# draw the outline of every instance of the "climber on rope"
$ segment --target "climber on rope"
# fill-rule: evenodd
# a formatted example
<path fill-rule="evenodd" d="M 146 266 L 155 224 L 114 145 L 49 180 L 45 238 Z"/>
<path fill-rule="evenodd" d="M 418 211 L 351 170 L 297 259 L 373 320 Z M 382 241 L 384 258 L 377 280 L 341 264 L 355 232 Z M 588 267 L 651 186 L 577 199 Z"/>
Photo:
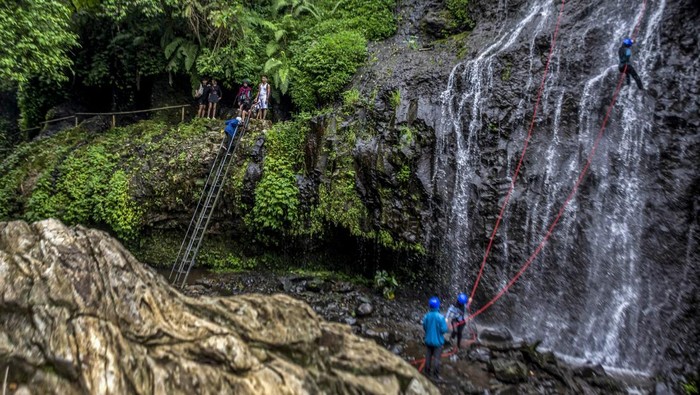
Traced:
<path fill-rule="evenodd" d="M 623 42 L 618 51 L 619 59 L 619 64 L 618 68 L 620 72 L 626 74 L 626 84 L 630 86 L 630 76 L 634 79 L 640 91 L 644 89 L 640 78 L 632 65 L 630 60 L 632 55 L 631 48 L 633 44 L 633 40 L 630 38 L 625 38 Z"/>
<path fill-rule="evenodd" d="M 452 330 L 450 339 L 458 338 L 456 345 L 458 349 L 461 348 L 461 344 L 463 335 L 463 331 L 466 323 L 467 311 L 470 300 L 465 293 L 460 293 L 455 303 L 449 307 L 446 315 L 446 319 L 450 324 Z"/>
<path fill-rule="evenodd" d="M 446 322 L 445 317 L 439 312 L 440 302 L 438 298 L 434 296 L 429 299 L 429 307 L 430 311 L 423 317 L 423 326 L 425 333 L 424 341 L 426 346 L 425 373 L 428 377 L 432 377 L 436 380 L 442 380 L 439 374 L 440 366 L 441 352 L 444 341 L 444 334 L 448 332 L 448 328 Z"/>

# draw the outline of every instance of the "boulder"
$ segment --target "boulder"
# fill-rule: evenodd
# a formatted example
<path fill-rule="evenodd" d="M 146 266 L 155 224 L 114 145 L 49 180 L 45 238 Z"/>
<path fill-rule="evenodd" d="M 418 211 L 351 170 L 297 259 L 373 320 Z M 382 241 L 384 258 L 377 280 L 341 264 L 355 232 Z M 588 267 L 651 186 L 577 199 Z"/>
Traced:
<path fill-rule="evenodd" d="M 20 221 L 0 223 L 0 354 L 2 361 L 11 361 L 9 382 L 34 394 L 190 394 L 194 393 L 277 394 L 356 393 L 381 394 L 438 394 L 437 389 L 408 364 L 373 342 L 354 336 L 346 325 L 325 322 L 318 317 L 309 306 L 286 295 L 245 295 L 233 297 L 189 297 L 170 286 L 164 278 L 140 263 L 115 240 L 104 232 L 78 226 L 70 228 L 55 220 L 45 220 L 31 225 Z"/>
<path fill-rule="evenodd" d="M 489 362 L 489 370 L 493 371 L 497 379 L 502 382 L 515 384 L 527 381 L 529 372 L 527 367 L 519 361 L 510 359 L 494 359 Z"/>
<path fill-rule="evenodd" d="M 487 328 L 483 330 L 479 333 L 479 340 L 487 342 L 501 343 L 506 342 L 511 342 L 513 339 L 512 335 L 508 329 L 503 327 L 499 328 Z"/>

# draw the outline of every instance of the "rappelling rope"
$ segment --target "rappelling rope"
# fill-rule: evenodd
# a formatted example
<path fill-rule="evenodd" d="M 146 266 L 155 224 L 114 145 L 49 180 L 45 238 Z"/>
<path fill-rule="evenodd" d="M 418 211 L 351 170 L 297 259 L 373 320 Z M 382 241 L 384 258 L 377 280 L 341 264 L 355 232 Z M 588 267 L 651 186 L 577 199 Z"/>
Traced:
<path fill-rule="evenodd" d="M 483 272 L 495 235 L 503 216 L 505 209 L 514 189 L 515 181 L 519 173 L 531 137 L 544 88 L 555 46 L 566 0 L 562 0 L 550 46 L 545 68 L 538 91 L 534 108 L 532 119 L 521 155 L 510 184 L 509 190 L 503 205 L 501 208 L 496 224 L 492 233 L 474 285 L 469 300 L 473 300 L 474 295 Z M 421 372 L 425 364 L 425 357 L 411 362 L 413 364 L 419 364 L 418 370 Z M 441 355 L 442 358 L 448 357 L 454 354 L 458 351 L 458 343 L 452 350 Z M 469 327 L 472 335 L 467 344 L 475 343 L 477 339 L 476 333 Z M 465 325 L 469 318 L 466 318 L 454 325 L 456 326 Z M 471 317 L 469 310 L 467 310 L 467 316 Z"/>
<path fill-rule="evenodd" d="M 473 300 L 477 288 L 483 273 L 484 268 L 495 238 L 496 233 L 502 220 L 504 213 L 515 186 L 515 182 L 519 174 L 531 138 L 544 89 L 549 70 L 550 63 L 555 47 L 561 20 L 566 0 L 562 0 L 554 31 L 551 42 L 548 56 L 544 71 L 538 91 L 531 121 L 519 161 L 513 174 L 510 185 L 503 204 L 498 215 L 494 228 L 492 232 L 474 284 L 470 296 Z"/>
<path fill-rule="evenodd" d="M 576 193 L 589 168 L 599 144 L 604 134 L 605 129 L 611 113 L 614 107 L 626 73 L 627 65 L 626 65 L 621 73 L 609 107 L 607 111 L 598 134 L 584 166 L 573 188 L 560 209 L 555 219 L 549 227 L 547 232 L 544 237 L 535 250 L 518 272 L 496 295 L 496 296 L 475 312 L 467 317 L 466 320 L 472 319 L 485 311 L 506 293 L 509 289 L 526 270 L 538 255 L 543 248 L 570 202 Z M 638 21 L 633 30 L 632 39 L 636 38 L 640 25 L 646 11 L 646 0 L 643 0 L 642 10 Z"/>
<path fill-rule="evenodd" d="M 545 235 L 543 239 L 515 276 L 488 302 L 474 313 L 470 314 L 456 325 L 463 325 L 485 311 L 505 294 L 508 290 L 527 269 L 543 248 L 546 242 L 552 234 L 554 229 L 579 187 L 589 168 L 595 153 L 604 133 L 608 121 L 625 77 L 627 66 L 626 64 L 620 76 L 609 107 L 607 111 L 600 129 L 586 162 L 574 186 Z M 520 160 L 514 174 L 506 200 L 500 212 L 478 275 L 472 292 L 473 296 L 483 271 L 484 265 L 489 253 L 495 234 L 503 215 L 504 209 L 512 193 L 514 182 L 518 174 L 530 137 L 540 99 L 542 87 L 545 80 L 556 37 L 565 0 L 561 4 L 560 12 L 550 48 L 550 52 L 542 82 L 538 95 L 531 125 Z M 633 31 L 631 39 L 635 39 L 646 11 L 646 0 L 643 0 L 642 11 Z M 425 357 L 409 362 L 418 366 L 419 372 L 423 370 L 425 363 Z M 456 353 L 458 349 L 457 344 L 451 351 L 442 354 L 441 358 L 448 357 Z M 466 342 L 470 344 L 476 342 L 476 335 L 470 327 L 473 336 Z"/>

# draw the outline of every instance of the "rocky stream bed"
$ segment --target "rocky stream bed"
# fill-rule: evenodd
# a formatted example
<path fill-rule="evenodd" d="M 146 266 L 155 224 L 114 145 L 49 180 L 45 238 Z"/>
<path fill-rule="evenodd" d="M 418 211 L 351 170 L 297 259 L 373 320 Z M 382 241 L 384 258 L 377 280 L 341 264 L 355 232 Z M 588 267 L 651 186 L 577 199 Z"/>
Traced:
<path fill-rule="evenodd" d="M 421 320 L 425 310 L 422 302 L 427 294 L 424 289 L 400 289 L 395 300 L 389 301 L 371 288 L 327 275 L 262 273 L 217 273 L 198 271 L 193 274 L 185 293 L 194 297 L 205 296 L 243 295 L 249 293 L 275 294 L 282 293 L 307 302 L 317 314 L 327 320 L 349 325 L 355 334 L 375 341 L 393 353 L 410 362 L 423 358 L 422 329 Z M 442 360 L 442 381 L 434 381 L 443 394 L 606 394 L 625 393 L 648 394 L 668 394 L 673 393 L 664 383 L 655 383 L 649 378 L 619 373 L 608 373 L 600 364 L 570 365 L 550 352 L 538 350 L 538 344 L 529 344 L 514 338 L 506 328 L 487 328 L 474 325 L 472 329 L 479 336 L 474 344 L 463 341 L 462 351 Z M 444 351 L 449 351 L 455 344 L 447 342 Z M 465 328 L 465 338 L 469 338 L 469 330 Z M 161 271 L 167 277 L 168 271 Z"/>

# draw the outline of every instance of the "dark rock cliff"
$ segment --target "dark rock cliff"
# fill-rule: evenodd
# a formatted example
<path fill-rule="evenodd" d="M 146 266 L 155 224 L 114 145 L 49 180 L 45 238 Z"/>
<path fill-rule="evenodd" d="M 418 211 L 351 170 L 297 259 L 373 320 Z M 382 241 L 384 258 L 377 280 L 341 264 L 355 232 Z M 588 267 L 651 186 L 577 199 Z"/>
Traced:
<path fill-rule="evenodd" d="M 640 20 L 634 63 L 647 88 L 645 92 L 623 85 L 589 172 L 538 260 L 514 288 L 490 313 L 480 318 L 484 322 L 507 322 L 521 336 L 546 339 L 547 347 L 582 360 L 593 360 L 618 367 L 669 374 L 694 374 L 698 365 L 697 295 L 700 284 L 698 258 L 698 150 L 700 121 L 698 87 L 698 5 L 690 1 L 669 3 L 628 1 L 614 5 L 600 0 L 579 4 L 566 4 L 530 147 L 488 263 L 476 304 L 485 303 L 519 268 L 541 240 L 585 163 L 617 85 L 616 51 L 620 41 Z M 358 188 L 370 211 L 387 212 L 381 225 L 396 235 L 423 242 L 441 269 L 442 283 L 452 292 L 470 288 L 518 159 L 532 115 L 537 90 L 545 65 L 560 2 L 525 1 L 496 4 L 477 1 L 469 5 L 477 24 L 471 33 L 446 32 L 439 16 L 440 2 L 405 2 L 400 9 L 402 24 L 396 37 L 373 48 L 371 64 L 358 73 L 353 85 L 369 98 L 370 109 L 356 112 L 355 120 L 371 124 L 378 133 L 368 138 L 359 137 L 354 150 Z M 410 165 L 410 181 L 417 197 L 412 202 L 399 194 L 380 194 L 381 189 L 392 188 L 400 170 L 395 157 Z M 415 143 L 408 149 L 400 149 L 405 129 L 416 131 Z"/>

